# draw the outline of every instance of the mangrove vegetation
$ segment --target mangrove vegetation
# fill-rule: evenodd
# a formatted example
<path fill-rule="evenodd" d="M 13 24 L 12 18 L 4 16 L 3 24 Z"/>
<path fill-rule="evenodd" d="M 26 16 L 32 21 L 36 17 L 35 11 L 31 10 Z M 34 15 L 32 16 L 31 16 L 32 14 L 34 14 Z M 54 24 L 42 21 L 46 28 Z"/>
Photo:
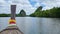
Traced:
<path fill-rule="evenodd" d="M 56 18 L 60 18 L 60 7 L 53 7 L 52 9 L 46 10 L 42 10 L 42 6 L 41 6 L 39 7 L 38 7 L 36 11 L 33 13 L 29 15 L 32 17 L 51 17 Z"/>
<path fill-rule="evenodd" d="M 60 18 L 60 7 L 54 7 L 48 10 L 42 10 L 43 7 L 41 6 L 37 8 L 35 12 L 29 15 L 26 15 L 26 12 L 22 9 L 19 14 L 16 14 L 16 17 L 27 17 L 25 16 L 34 17 L 49 17 L 56 18 Z M 10 14 L 0 14 L 0 17 L 10 17 L 12 15 Z"/>
<path fill-rule="evenodd" d="M 23 10 L 21 10 L 19 14 L 16 14 L 16 17 L 25 17 L 26 16 L 26 12 Z M 10 14 L 6 14 L 2 13 L 4 14 L 0 14 L 0 17 L 10 17 L 12 15 Z"/>

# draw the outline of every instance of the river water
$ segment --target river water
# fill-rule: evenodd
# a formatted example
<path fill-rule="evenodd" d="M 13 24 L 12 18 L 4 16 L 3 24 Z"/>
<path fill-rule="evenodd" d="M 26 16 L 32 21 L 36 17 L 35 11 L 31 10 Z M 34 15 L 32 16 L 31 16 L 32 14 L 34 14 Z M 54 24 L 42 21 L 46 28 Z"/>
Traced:
<path fill-rule="evenodd" d="M 25 34 L 60 34 L 60 18 L 43 18 L 31 17 L 16 17 L 16 21 L 17 25 L 21 31 Z M 7 27 L 8 27 L 8 25 L 10 17 L 0 17 L 0 31 L 1 31 Z"/>

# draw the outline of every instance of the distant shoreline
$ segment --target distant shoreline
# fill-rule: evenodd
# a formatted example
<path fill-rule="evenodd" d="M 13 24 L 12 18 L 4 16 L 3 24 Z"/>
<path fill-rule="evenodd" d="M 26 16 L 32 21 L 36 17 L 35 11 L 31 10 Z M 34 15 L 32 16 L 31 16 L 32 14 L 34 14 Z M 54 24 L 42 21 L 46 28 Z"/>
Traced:
<path fill-rule="evenodd" d="M 35 18 L 60 18 L 60 17 L 32 17 Z M 22 17 L 20 16 L 15 16 L 18 17 Z M 24 16 L 27 17 L 29 16 Z M 2 16 L 1 15 L 1 17 L 2 17 Z M 6 16 L 5 15 L 5 17 L 6 17 Z M 9 17 L 10 17 L 10 16 L 9 15 Z M 31 16 L 30 15 L 30 17 L 31 17 Z"/>

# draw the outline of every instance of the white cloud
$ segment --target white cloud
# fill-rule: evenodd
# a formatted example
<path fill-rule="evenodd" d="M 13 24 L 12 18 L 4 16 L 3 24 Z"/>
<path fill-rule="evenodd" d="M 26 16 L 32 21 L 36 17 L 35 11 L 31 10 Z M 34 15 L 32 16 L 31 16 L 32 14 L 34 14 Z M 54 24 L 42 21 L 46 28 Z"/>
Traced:
<path fill-rule="evenodd" d="M 38 3 L 36 3 L 34 7 L 39 8 L 37 7 L 42 6 Z"/>
<path fill-rule="evenodd" d="M 53 7 L 60 7 L 60 0 L 32 0 L 35 1 L 41 5 L 42 4 L 46 6 L 44 7 L 42 8 L 44 9 L 46 9 L 44 10 L 49 9 Z M 36 5 L 37 5 L 37 4 L 36 3 Z"/>
<path fill-rule="evenodd" d="M 24 9 L 28 15 L 29 14 L 30 14 L 34 12 L 37 8 L 37 7 L 41 6 L 45 6 L 43 8 L 43 10 L 50 9 L 53 7 L 60 7 L 60 0 L 30 0 L 33 1 L 37 2 L 33 7 L 32 4 L 30 4 L 29 0 L 0 0 L 0 13 L 10 13 L 10 5 L 12 4 L 16 4 L 17 6 L 16 10 L 17 12 L 15 13 L 19 13 L 21 9 Z"/>

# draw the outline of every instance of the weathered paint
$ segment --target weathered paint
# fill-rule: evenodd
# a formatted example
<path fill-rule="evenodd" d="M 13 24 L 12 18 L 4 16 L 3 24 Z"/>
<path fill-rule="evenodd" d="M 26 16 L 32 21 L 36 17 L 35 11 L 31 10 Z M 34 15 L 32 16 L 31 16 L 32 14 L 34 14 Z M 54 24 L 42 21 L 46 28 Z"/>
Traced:
<path fill-rule="evenodd" d="M 11 19 L 15 19 L 16 9 L 16 5 L 11 5 Z"/>

